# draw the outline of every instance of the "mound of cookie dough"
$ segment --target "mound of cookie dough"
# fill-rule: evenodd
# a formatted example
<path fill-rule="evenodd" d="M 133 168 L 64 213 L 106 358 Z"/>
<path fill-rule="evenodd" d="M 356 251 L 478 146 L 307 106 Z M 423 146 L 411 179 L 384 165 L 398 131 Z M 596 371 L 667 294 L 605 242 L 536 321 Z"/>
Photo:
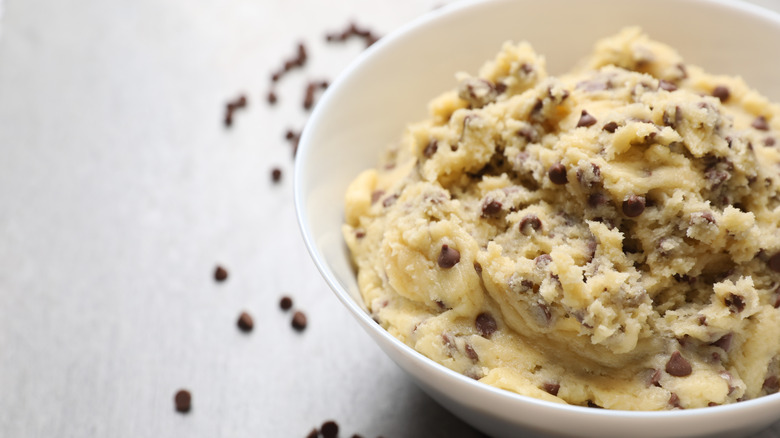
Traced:
<path fill-rule="evenodd" d="M 438 363 L 489 385 L 547 400 L 585 406 L 630 410 L 656 410 L 703 407 L 742 401 L 778 392 L 780 379 L 780 109 L 737 78 L 710 74 L 684 62 L 672 48 L 653 41 L 634 27 L 597 43 L 593 54 L 570 73 L 557 77 L 547 75 L 544 60 L 527 43 L 505 44 L 494 60 L 484 64 L 477 76 L 459 75 L 459 86 L 431 101 L 429 119 L 409 126 L 398 143 L 388 149 L 377 169 L 366 170 L 356 178 L 347 191 L 344 236 L 353 257 L 361 293 L 374 319 L 397 338 Z"/>

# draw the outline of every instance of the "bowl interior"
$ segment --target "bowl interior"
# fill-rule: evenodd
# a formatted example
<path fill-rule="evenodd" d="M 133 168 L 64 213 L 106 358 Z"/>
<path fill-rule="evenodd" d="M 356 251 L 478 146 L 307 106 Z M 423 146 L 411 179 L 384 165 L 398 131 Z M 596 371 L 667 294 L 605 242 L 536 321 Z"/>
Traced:
<path fill-rule="evenodd" d="M 371 322 L 364 310 L 347 250 L 341 235 L 344 194 L 349 183 L 362 171 L 375 165 L 381 151 L 398 139 L 406 124 L 426 117 L 428 100 L 455 86 L 454 73 L 460 71 L 475 73 L 482 63 L 495 55 L 504 41 L 528 40 L 546 58 L 549 71 L 553 74 L 565 72 L 591 51 L 596 40 L 616 33 L 627 25 L 639 25 L 653 38 L 675 47 L 689 64 L 699 65 L 709 72 L 742 76 L 747 83 L 774 101 L 780 101 L 780 44 L 770 43 L 780 41 L 780 16 L 745 3 L 725 1 L 683 0 L 591 0 L 587 2 L 572 0 L 493 0 L 456 3 L 432 12 L 378 42 L 368 50 L 334 82 L 315 109 L 303 134 L 296 162 L 295 186 L 296 206 L 303 235 L 316 264 L 339 298 L 375 336 L 392 338 Z M 401 354 L 415 354 L 399 342 L 395 341 Z M 506 392 L 503 398 L 525 399 Z"/>

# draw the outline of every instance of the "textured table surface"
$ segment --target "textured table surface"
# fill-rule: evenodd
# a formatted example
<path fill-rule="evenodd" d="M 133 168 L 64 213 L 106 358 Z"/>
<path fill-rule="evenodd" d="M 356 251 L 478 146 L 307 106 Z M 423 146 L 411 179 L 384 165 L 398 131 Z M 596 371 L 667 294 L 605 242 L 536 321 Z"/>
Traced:
<path fill-rule="evenodd" d="M 357 433 L 367 437 L 475 437 L 482 436 L 429 399 L 379 350 L 335 298 L 317 272 L 304 247 L 296 225 L 292 194 L 292 154 L 284 132 L 302 128 L 308 114 L 301 106 L 307 81 L 333 79 L 364 47 L 359 39 L 336 45 L 325 41 L 325 33 L 342 30 L 351 19 L 384 34 L 444 2 L 440 1 L 194 0 L 0 0 L 0 437 L 302 437 L 326 420 L 337 420 L 345 437 Z M 273 108 L 265 101 L 272 72 L 293 55 L 300 40 L 310 49 L 307 66 L 284 77 L 275 89 L 279 100 Z M 290 327 L 291 313 L 278 309 L 280 296 L 288 294 L 308 317 L 308 328 L 300 334 Z M 244 92 L 249 106 L 236 112 L 231 129 L 222 126 L 226 102 Z M 193 409 L 185 416 L 174 411 L 173 396 L 182 387 L 193 393 Z M 244 309 L 254 317 L 254 330 L 247 334 L 236 329 L 236 318 Z M 219 284 L 212 278 L 216 264 L 226 266 L 230 278 Z M 277 166 L 284 172 L 280 184 L 272 184 L 270 171 Z M 765 438 L 780 436 L 780 424 L 758 436 Z M 757 3 L 780 10 L 780 0 L 764 0 Z"/>

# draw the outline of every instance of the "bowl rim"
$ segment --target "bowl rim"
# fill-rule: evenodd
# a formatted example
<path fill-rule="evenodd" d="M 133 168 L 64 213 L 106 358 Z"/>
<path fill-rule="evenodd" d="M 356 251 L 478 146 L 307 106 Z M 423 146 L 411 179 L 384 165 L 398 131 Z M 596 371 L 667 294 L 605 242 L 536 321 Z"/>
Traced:
<path fill-rule="evenodd" d="M 599 409 L 544 400 L 506 390 L 471 379 L 436 362 L 405 344 L 373 321 L 335 277 L 322 252 L 318 248 L 307 221 L 309 214 L 303 191 L 307 177 L 303 169 L 315 141 L 308 126 L 317 124 L 329 108 L 333 96 L 342 88 L 347 87 L 351 77 L 359 72 L 360 66 L 381 54 L 385 47 L 389 47 L 406 34 L 420 27 L 443 18 L 452 13 L 493 3 L 504 3 L 512 0 L 460 0 L 427 12 L 402 25 L 359 54 L 338 76 L 323 94 L 302 131 L 295 159 L 293 180 L 294 204 L 299 230 L 309 254 L 318 270 L 336 296 L 365 329 L 380 337 L 419 365 L 447 375 L 478 391 L 485 391 L 497 397 L 556 410 L 566 413 L 606 418 L 639 419 L 643 420 L 696 417 L 726 414 L 733 415 L 762 405 L 780 402 L 780 392 L 737 403 L 706 407 L 657 411 L 647 411 L 611 409 Z M 774 22 L 780 29 L 780 13 L 744 0 L 677 0 L 706 7 L 724 8 Z M 620 0 L 644 4 L 643 0 Z"/>

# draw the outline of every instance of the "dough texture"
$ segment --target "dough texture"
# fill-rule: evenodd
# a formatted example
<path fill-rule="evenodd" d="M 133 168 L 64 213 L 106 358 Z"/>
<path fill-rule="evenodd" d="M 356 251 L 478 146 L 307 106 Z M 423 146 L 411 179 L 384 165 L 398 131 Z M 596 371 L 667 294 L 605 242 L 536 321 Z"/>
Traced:
<path fill-rule="evenodd" d="M 487 62 L 476 76 L 458 74 L 459 87 L 432 100 L 428 119 L 409 125 L 398 142 L 387 150 L 377 168 L 363 171 L 346 192 L 344 236 L 353 258 L 363 299 L 374 319 L 393 335 L 432 360 L 486 384 L 546 400 L 611 409 L 654 410 L 703 407 L 746 400 L 777 392 L 780 384 L 780 107 L 747 86 L 741 78 L 713 75 L 686 63 L 672 48 L 650 39 L 637 28 L 629 28 L 596 44 L 593 54 L 571 72 L 557 77 L 547 75 L 544 59 L 526 43 L 505 43 L 494 60 Z"/>

